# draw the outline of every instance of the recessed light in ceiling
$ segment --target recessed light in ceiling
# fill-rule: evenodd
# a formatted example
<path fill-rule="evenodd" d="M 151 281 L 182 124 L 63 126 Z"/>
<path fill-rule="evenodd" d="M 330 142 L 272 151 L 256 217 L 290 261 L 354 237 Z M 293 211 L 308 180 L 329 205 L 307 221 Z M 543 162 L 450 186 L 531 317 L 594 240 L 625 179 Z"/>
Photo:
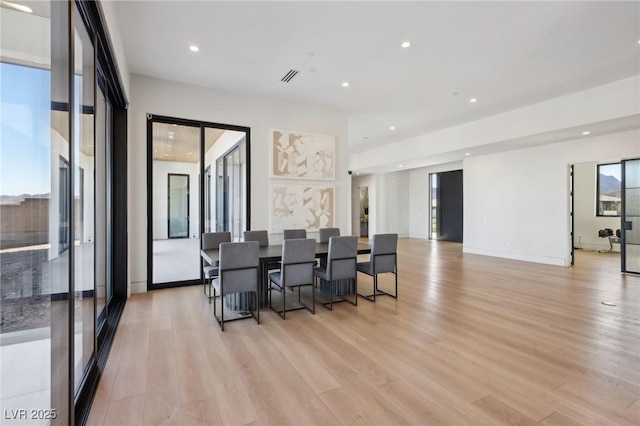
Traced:
<path fill-rule="evenodd" d="M 401 164 L 400 165 L 399 163 L 398 168 L 402 168 L 405 166 Z"/>
<path fill-rule="evenodd" d="M 401 44 L 401 47 L 406 49 L 407 48 L 411 46 L 411 43 L 408 41 L 406 41 Z"/>
<path fill-rule="evenodd" d="M 584 135 L 585 136 L 590 134 L 590 131 L 585 131 L 581 133 L 583 134 L 581 135 Z"/>
<path fill-rule="evenodd" d="M 468 152 L 464 154 L 466 155 L 464 156 L 470 156 L 470 153 Z"/>
<path fill-rule="evenodd" d="M 360 175 L 360 172 L 356 172 L 356 175 Z"/>
<path fill-rule="evenodd" d="M 346 82 L 346 81 L 342 83 L 342 87 L 349 87 L 350 83 L 349 85 L 349 82 Z"/>
<path fill-rule="evenodd" d="M 1 4 L 19 11 L 27 13 L 33 13 L 32 9 L 26 6 L 19 4 L 6 1 L 2 1 Z"/>
<path fill-rule="evenodd" d="M 394 130 L 397 128 L 394 126 L 390 126 L 389 128 L 390 130 Z"/>
<path fill-rule="evenodd" d="M 198 46 L 193 44 L 189 46 L 189 50 L 193 52 L 198 52 L 200 50 Z"/>
<path fill-rule="evenodd" d="M 468 101 L 471 103 L 476 103 L 477 101 L 477 99 L 476 98 L 472 98 Z"/>

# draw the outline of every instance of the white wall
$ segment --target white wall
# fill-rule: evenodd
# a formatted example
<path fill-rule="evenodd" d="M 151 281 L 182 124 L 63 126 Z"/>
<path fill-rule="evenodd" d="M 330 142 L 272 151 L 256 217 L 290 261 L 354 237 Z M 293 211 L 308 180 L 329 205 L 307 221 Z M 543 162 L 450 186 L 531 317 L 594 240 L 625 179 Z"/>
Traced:
<path fill-rule="evenodd" d="M 348 230 L 351 194 L 350 180 L 347 171 L 347 153 L 346 144 L 347 118 L 343 112 L 329 108 L 305 104 L 287 102 L 211 89 L 135 75 L 131 75 L 130 109 L 128 114 L 129 126 L 129 244 L 131 293 L 146 291 L 146 237 L 147 214 L 146 195 L 146 113 L 251 127 L 251 229 L 269 229 L 269 146 L 270 128 L 289 129 L 312 133 L 336 135 L 336 179 L 335 184 L 336 226 Z M 270 235 L 271 240 L 276 244 L 281 235 Z"/>
<path fill-rule="evenodd" d="M 589 250 L 608 250 L 610 246 L 607 238 L 602 238 L 598 237 L 598 231 L 605 228 L 616 230 L 621 228 L 621 221 L 620 217 L 610 217 L 596 216 L 596 208 L 597 162 L 588 162 L 574 165 L 574 224 L 575 246 Z M 614 251 L 619 251 L 619 245 L 613 245 Z"/>
<path fill-rule="evenodd" d="M 160 161 L 154 160 L 153 165 L 153 240 L 168 239 L 168 174 L 189 174 L 189 237 L 192 238 L 198 237 L 200 233 L 199 228 L 199 163 L 189 163 L 166 161 Z"/>
<path fill-rule="evenodd" d="M 565 266 L 570 264 L 569 213 L 569 165 L 599 159 L 603 161 L 616 161 L 622 158 L 640 157 L 640 132 L 636 131 L 586 138 L 566 142 L 472 158 L 464 159 L 464 224 L 465 234 L 463 252 L 510 258 Z"/>
<path fill-rule="evenodd" d="M 429 202 L 430 192 L 429 174 L 456 170 L 460 170 L 464 167 L 462 161 L 449 163 L 428 167 L 414 169 L 409 171 L 409 235 L 413 238 L 430 238 L 430 217 L 431 211 Z"/>

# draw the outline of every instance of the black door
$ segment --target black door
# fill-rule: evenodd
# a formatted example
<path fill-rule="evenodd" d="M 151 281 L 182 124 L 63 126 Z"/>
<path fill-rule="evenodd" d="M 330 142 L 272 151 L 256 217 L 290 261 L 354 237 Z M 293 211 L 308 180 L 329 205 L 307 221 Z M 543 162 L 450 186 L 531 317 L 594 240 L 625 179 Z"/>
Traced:
<path fill-rule="evenodd" d="M 455 171 L 439 173 L 438 176 L 439 201 L 440 209 L 439 213 L 438 240 L 442 240 L 463 243 L 463 170 L 457 170 Z"/>

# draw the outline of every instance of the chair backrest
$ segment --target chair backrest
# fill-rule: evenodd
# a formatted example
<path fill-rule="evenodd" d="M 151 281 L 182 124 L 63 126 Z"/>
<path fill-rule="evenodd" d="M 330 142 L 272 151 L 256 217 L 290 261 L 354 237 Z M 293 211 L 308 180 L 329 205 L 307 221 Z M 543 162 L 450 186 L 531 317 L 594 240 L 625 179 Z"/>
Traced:
<path fill-rule="evenodd" d="M 306 238 L 306 229 L 285 229 L 283 232 L 283 238 L 284 240 L 293 239 L 302 239 Z"/>
<path fill-rule="evenodd" d="M 244 242 L 251 241 L 255 241 L 259 242 L 260 247 L 265 247 L 269 245 L 268 231 L 264 230 L 258 230 L 254 231 L 244 231 Z"/>
<path fill-rule="evenodd" d="M 339 236 L 340 236 L 340 229 L 338 228 L 320 228 L 319 231 L 319 242 L 322 243 L 326 243 L 328 242 L 330 237 Z"/>
<path fill-rule="evenodd" d="M 211 249 L 218 249 L 221 243 L 231 242 L 231 232 L 214 232 L 212 233 L 202 233 L 202 249 L 206 250 Z"/>
<path fill-rule="evenodd" d="M 338 236 L 329 238 L 329 243 L 327 265 L 327 274 L 331 280 L 354 278 L 356 277 L 357 251 L 357 236 Z"/>
<path fill-rule="evenodd" d="M 259 275 L 258 271 L 259 261 L 259 243 L 255 241 L 245 242 L 224 243 L 220 244 L 219 261 L 219 274 L 221 282 L 221 289 L 222 295 L 241 292 L 256 291 Z"/>
<path fill-rule="evenodd" d="M 313 282 L 315 259 L 315 247 L 316 243 L 315 239 L 290 239 L 283 242 L 281 269 L 283 278 L 283 284 L 287 286 L 293 285 L 312 284 Z"/>
<path fill-rule="evenodd" d="M 398 234 L 375 234 L 373 238 L 370 261 L 371 263 L 371 269 L 374 273 L 395 272 L 397 259 L 397 246 Z"/>

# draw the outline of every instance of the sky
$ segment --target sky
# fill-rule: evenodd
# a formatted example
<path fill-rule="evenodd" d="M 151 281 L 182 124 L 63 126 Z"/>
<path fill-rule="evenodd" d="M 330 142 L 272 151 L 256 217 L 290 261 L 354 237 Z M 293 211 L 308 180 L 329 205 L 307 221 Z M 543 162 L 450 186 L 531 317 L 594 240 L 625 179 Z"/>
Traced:
<path fill-rule="evenodd" d="M 42 194 L 51 192 L 50 176 L 51 134 L 50 71 L 4 63 L 0 64 L 0 195 Z"/>

